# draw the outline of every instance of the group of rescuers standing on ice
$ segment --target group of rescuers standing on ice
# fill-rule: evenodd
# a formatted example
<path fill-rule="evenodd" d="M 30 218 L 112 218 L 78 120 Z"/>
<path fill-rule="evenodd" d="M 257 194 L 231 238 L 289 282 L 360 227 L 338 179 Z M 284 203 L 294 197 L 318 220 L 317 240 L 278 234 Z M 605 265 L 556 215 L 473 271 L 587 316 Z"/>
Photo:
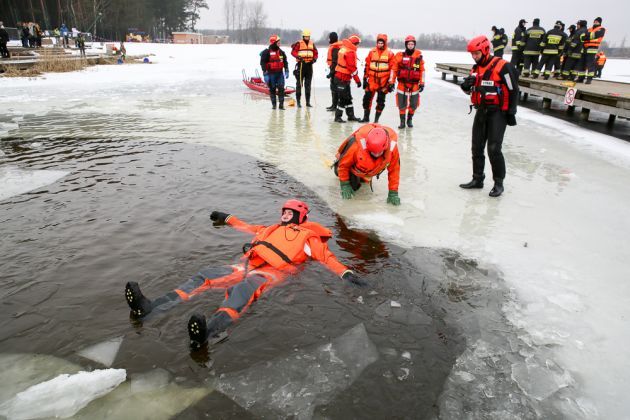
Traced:
<path fill-rule="evenodd" d="M 198 312 L 190 317 L 187 328 L 192 349 L 206 348 L 208 341 L 215 342 L 224 338 L 225 332 L 261 295 L 299 272 L 303 263 L 310 259 L 318 261 L 343 280 L 358 286 L 367 286 L 367 281 L 340 262 L 328 248 L 327 242 L 332 236 L 330 229 L 308 219 L 309 205 L 297 199 L 290 199 L 281 206 L 279 223 L 267 226 L 249 224 L 234 215 L 217 211 L 211 213 L 210 218 L 215 226 L 226 225 L 254 236 L 243 248 L 243 256 L 238 264 L 203 269 L 180 286 L 164 295 L 151 300 L 143 294 L 137 282 L 127 282 L 125 296 L 133 318 L 141 319 L 164 312 L 178 303 L 190 300 L 202 292 L 214 289 L 225 290 L 225 297 L 219 308 L 208 318 Z M 333 168 L 339 178 L 342 199 L 350 199 L 363 183 L 369 183 L 387 168 L 389 189 L 387 204 L 400 205 L 398 194 L 400 163 L 396 131 L 378 123 L 385 101 L 385 95 L 395 90 L 400 116 L 400 128 L 413 127 L 412 119 L 420 101 L 419 95 L 425 87 L 423 58 L 412 35 L 405 38 L 405 50 L 395 54 L 387 48 L 387 35 L 377 35 L 377 45 L 367 54 L 363 82 L 358 75 L 356 51 L 362 39 L 355 34 L 339 42 L 334 31 L 330 37 L 327 61 L 330 71 L 327 77 L 331 79 L 332 105 L 326 109 L 335 112 L 335 121 L 341 122 L 344 109 L 350 121 L 359 121 L 366 123 L 345 139 L 339 148 Z M 468 43 L 467 49 L 475 63 L 460 88 L 471 97 L 472 106 L 476 109 L 472 131 L 472 180 L 459 186 L 465 189 L 481 189 L 484 185 L 485 148 L 486 144 L 495 184 L 488 195 L 496 198 L 504 192 L 505 163 L 501 148 L 506 127 L 516 125 L 519 71 L 513 64 L 491 54 L 491 41 L 485 36 L 477 36 Z M 261 53 L 261 64 L 270 92 L 272 107 L 283 109 L 284 81 L 289 75 L 287 56 L 279 47 L 280 37 L 274 35 L 269 38 L 269 47 Z M 296 92 L 297 106 L 301 106 L 302 86 L 304 86 L 305 105 L 310 108 L 312 67 L 319 55 L 308 31 L 304 31 L 302 39 L 292 45 L 292 54 L 298 61 L 294 74 L 298 80 Z M 354 116 L 350 86 L 352 80 L 365 88 L 363 103 L 364 116 L 361 121 Z M 376 94 L 377 100 L 375 120 L 369 124 L 371 103 Z"/>

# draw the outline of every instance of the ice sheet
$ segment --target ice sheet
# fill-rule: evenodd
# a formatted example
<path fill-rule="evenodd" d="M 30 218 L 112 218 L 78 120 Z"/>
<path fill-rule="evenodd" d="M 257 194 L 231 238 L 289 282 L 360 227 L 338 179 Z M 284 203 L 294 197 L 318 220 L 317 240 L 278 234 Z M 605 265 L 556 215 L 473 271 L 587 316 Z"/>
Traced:
<path fill-rule="evenodd" d="M 122 369 L 107 369 L 88 372 L 83 371 L 73 374 L 62 374 L 48 381 L 37 384 L 19 393 L 12 399 L 0 405 L 0 413 L 11 420 L 26 419 L 46 417 L 55 417 L 66 418 L 74 415 L 93 400 L 97 399 L 110 392 L 126 379 L 126 371 Z"/>
<path fill-rule="evenodd" d="M 0 167 L 0 185 L 3 185 L 0 189 L 0 201 L 13 196 L 21 194 L 49 185 L 66 176 L 68 172 L 53 170 L 25 170 L 15 167 Z"/>
<path fill-rule="evenodd" d="M 256 416 L 272 418 L 283 418 L 292 417 L 300 419 L 310 419 L 316 406 L 326 403 L 335 395 L 351 385 L 364 369 L 378 359 L 378 351 L 369 338 L 363 324 L 359 324 L 343 335 L 326 344 L 305 352 L 299 352 L 267 362 L 255 365 L 243 371 L 221 375 L 216 388 Z"/>
<path fill-rule="evenodd" d="M 78 355 L 97 362 L 110 368 L 116 357 L 123 340 L 123 336 L 113 338 L 86 348 L 77 352 Z"/>

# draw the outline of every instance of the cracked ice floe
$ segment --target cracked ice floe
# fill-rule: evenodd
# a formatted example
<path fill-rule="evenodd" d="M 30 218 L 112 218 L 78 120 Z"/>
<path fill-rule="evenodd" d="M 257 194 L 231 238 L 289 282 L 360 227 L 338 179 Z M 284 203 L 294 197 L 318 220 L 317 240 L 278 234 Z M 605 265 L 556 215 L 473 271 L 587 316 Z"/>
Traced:
<path fill-rule="evenodd" d="M 82 371 L 75 374 L 62 374 L 50 380 L 34 385 L 19 393 L 14 397 L 0 405 L 0 414 L 10 419 L 26 419 L 46 417 L 57 417 L 66 418 L 72 416 L 92 401 L 109 393 L 126 379 L 126 371 L 122 369 L 106 369 L 89 372 Z"/>
<path fill-rule="evenodd" d="M 117 355 L 124 337 L 120 336 L 83 349 L 76 353 L 79 355 L 90 360 L 98 362 L 110 368 Z"/>
<path fill-rule="evenodd" d="M 65 171 L 49 170 L 26 171 L 15 167 L 0 169 L 0 184 L 2 187 L 0 190 L 0 201 L 13 196 L 21 194 L 52 184 L 69 173 Z"/>
<path fill-rule="evenodd" d="M 358 324 L 343 335 L 304 354 L 293 354 L 270 361 L 258 364 L 242 371 L 221 375 L 217 388 L 241 406 L 257 416 L 273 418 L 284 417 L 295 417 L 299 419 L 308 419 L 312 417 L 315 407 L 330 401 L 333 396 L 350 386 L 365 368 L 377 360 L 379 356 L 376 348 L 369 338 L 363 324 Z"/>

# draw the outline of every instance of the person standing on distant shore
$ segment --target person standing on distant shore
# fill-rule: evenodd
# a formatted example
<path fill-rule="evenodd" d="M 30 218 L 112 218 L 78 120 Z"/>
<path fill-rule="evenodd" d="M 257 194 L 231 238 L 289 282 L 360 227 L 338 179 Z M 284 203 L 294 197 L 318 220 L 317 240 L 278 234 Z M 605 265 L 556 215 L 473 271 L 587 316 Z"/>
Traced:
<path fill-rule="evenodd" d="M 7 44 L 10 38 L 8 33 L 4 27 L 3 22 L 0 22 L 0 54 L 2 58 L 10 58 L 10 54 L 7 47 Z"/>

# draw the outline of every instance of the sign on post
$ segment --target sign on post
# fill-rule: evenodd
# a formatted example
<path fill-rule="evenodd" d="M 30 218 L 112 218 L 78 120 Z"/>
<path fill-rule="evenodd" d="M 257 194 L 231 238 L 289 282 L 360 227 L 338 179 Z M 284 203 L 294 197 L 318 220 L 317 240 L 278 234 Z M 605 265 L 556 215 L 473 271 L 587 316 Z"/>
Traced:
<path fill-rule="evenodd" d="M 573 87 L 569 87 L 565 93 L 564 104 L 572 107 L 575 100 L 577 92 L 577 89 Z"/>

